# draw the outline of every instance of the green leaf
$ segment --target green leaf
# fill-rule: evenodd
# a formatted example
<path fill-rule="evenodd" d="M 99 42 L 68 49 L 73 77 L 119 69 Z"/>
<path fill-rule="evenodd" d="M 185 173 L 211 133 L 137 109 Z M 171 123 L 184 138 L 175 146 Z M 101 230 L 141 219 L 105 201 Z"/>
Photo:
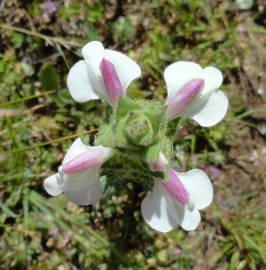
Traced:
<path fill-rule="evenodd" d="M 59 79 L 58 74 L 56 70 L 53 66 L 48 65 L 44 65 L 41 69 L 40 74 L 40 79 L 41 85 L 44 90 L 54 90 L 58 89 L 58 85 Z"/>

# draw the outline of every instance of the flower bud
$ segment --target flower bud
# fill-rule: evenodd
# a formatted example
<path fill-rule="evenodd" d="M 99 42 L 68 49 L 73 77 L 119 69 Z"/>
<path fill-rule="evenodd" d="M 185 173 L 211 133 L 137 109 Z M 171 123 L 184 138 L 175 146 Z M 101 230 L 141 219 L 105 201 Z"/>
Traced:
<path fill-rule="evenodd" d="M 200 92 L 203 88 L 205 83 L 203 79 L 193 79 L 183 86 L 173 97 L 169 99 L 168 104 L 167 112 L 168 116 L 168 118 L 173 119 L 179 115 L 186 107 L 190 105 L 193 100 Z"/>
<path fill-rule="evenodd" d="M 147 117 L 142 113 L 137 111 L 132 111 L 134 112 L 130 112 L 127 116 L 127 119 L 125 123 L 125 131 L 126 135 L 134 144 L 139 145 L 147 146 L 151 144 L 153 141 L 153 136 L 154 134 L 152 125 Z"/>
<path fill-rule="evenodd" d="M 100 69 L 103 81 L 108 99 L 111 105 L 115 105 L 119 97 L 124 95 L 123 87 L 120 81 L 115 68 L 114 64 L 108 60 L 104 58 L 103 58 L 100 64 Z"/>

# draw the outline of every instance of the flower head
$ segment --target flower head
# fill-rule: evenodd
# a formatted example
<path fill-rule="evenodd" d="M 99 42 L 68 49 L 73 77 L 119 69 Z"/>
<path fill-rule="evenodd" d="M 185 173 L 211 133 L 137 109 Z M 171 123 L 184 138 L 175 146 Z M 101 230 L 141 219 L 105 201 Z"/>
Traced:
<path fill-rule="evenodd" d="M 146 222 L 154 229 L 161 232 L 167 232 L 178 226 L 188 231 L 196 229 L 200 222 L 201 218 L 199 210 L 206 208 L 211 203 L 213 196 L 212 184 L 204 171 L 197 169 L 184 173 L 180 173 L 172 169 L 170 159 L 173 154 L 173 145 L 176 132 L 176 122 L 171 120 L 184 116 L 193 119 L 202 126 L 207 127 L 217 124 L 225 115 L 228 107 L 228 99 L 219 89 L 223 80 L 221 72 L 213 67 L 203 68 L 196 63 L 183 61 L 176 62 L 167 67 L 164 73 L 168 93 L 166 105 L 156 101 L 135 99 L 126 96 L 126 89 L 130 83 L 141 75 L 141 70 L 137 64 L 122 53 L 104 48 L 101 42 L 93 41 L 85 45 L 82 49 L 83 58 L 72 67 L 68 75 L 67 82 L 70 93 L 77 102 L 84 102 L 95 99 L 102 99 L 112 106 L 106 106 L 106 120 L 99 130 L 96 141 L 100 146 L 91 147 L 84 145 L 79 138 L 72 144 L 56 174 L 49 177 L 44 181 L 44 187 L 49 194 L 56 196 L 64 193 L 72 201 L 81 205 L 93 204 L 101 197 L 102 193 L 99 178 L 101 173 L 106 176 L 106 181 L 115 184 L 124 180 L 141 183 L 146 190 L 150 190 L 142 202 L 141 207 L 142 214 Z"/>
<path fill-rule="evenodd" d="M 67 80 L 67 83 L 70 93 L 75 100 L 79 102 L 84 102 L 95 99 L 102 99 L 109 103 L 113 107 L 120 96 L 124 96 L 127 88 L 130 83 L 141 75 L 141 69 L 134 61 L 122 53 L 112 50 L 104 48 L 101 42 L 97 41 L 93 41 L 86 44 L 82 49 L 82 53 L 84 60 L 80 60 L 70 69 Z"/>
<path fill-rule="evenodd" d="M 45 189 L 51 196 L 57 196 L 64 193 L 68 199 L 77 204 L 82 205 L 92 204 L 99 200 L 102 194 L 101 187 L 99 181 L 101 166 L 112 154 L 110 148 L 101 146 L 90 147 L 82 143 L 81 139 L 76 139 L 67 152 L 62 164 L 59 168 L 57 173 L 45 179 L 44 184 Z"/>
<path fill-rule="evenodd" d="M 174 63 L 167 67 L 164 73 L 164 77 L 167 85 L 168 96 L 166 101 L 167 107 L 167 114 L 169 121 L 177 117 L 184 116 L 194 119 L 197 122 L 202 126 L 206 127 L 213 126 L 223 119 L 227 111 L 228 105 L 228 99 L 222 92 L 218 90 L 222 83 L 223 79 L 221 72 L 217 69 L 213 67 L 202 68 L 201 66 L 193 62 L 180 61 Z"/>

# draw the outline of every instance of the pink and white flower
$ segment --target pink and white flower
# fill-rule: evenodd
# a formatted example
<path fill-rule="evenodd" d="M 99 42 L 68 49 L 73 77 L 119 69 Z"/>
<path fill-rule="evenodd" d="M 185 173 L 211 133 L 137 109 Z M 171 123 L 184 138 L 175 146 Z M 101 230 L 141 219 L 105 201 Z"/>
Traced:
<path fill-rule="evenodd" d="M 193 62 L 181 61 L 172 64 L 165 69 L 164 76 L 167 86 L 168 97 L 166 102 L 167 106 L 167 116 L 169 120 L 182 116 L 188 117 L 195 120 L 199 124 L 204 127 L 209 127 L 215 125 L 224 118 L 228 108 L 228 100 L 222 91 L 218 90 L 222 83 L 223 79 L 222 73 L 217 69 L 213 67 L 209 67 L 203 68 L 199 65 Z"/>
<path fill-rule="evenodd" d="M 71 95 L 77 102 L 84 102 L 96 99 L 102 99 L 109 103 L 112 106 L 114 106 L 119 97 L 125 95 L 127 87 L 135 79 L 141 76 L 141 69 L 134 61 L 122 53 L 112 50 L 104 48 L 101 42 L 97 41 L 93 41 L 86 44 L 82 49 L 82 53 L 84 60 L 79 61 L 70 69 L 67 80 L 67 84 Z"/>
<path fill-rule="evenodd" d="M 200 222 L 201 218 L 199 210 L 206 208 L 212 202 L 213 196 L 213 190 L 212 185 L 207 175 L 201 170 L 195 169 L 185 173 L 181 173 L 177 172 L 172 169 L 169 169 L 167 182 L 157 179 L 155 180 L 155 184 L 152 192 L 147 195 L 142 202 L 141 209 L 143 217 L 149 226 L 160 232 L 168 232 L 170 231 L 179 225 L 185 230 L 190 231 L 196 229 Z"/>
<path fill-rule="evenodd" d="M 102 197 L 102 191 L 99 180 L 101 171 L 101 166 L 112 154 L 111 148 L 100 146 L 91 147 L 86 145 L 79 138 L 76 139 L 67 152 L 62 164 L 59 168 L 57 173 L 49 177 L 44 180 L 44 187 L 47 192 L 48 193 L 53 196 L 57 196 L 64 193 L 68 199 L 77 204 L 82 205 L 94 204 Z"/>

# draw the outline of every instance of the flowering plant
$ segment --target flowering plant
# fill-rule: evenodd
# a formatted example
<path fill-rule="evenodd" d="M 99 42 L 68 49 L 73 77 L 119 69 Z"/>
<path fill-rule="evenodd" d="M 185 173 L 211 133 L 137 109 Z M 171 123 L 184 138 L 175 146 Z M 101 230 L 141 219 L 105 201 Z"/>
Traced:
<path fill-rule="evenodd" d="M 82 50 L 84 60 L 80 60 L 71 68 L 67 79 L 67 83 L 71 96 L 78 102 L 85 102 L 95 99 L 102 99 L 106 105 L 105 124 L 100 127 L 94 146 L 88 146 L 83 143 L 80 138 L 76 139 L 68 151 L 57 173 L 45 179 L 44 187 L 49 194 L 56 196 L 64 193 L 70 201 L 82 205 L 94 204 L 101 198 L 103 189 L 101 183 L 101 176 L 105 176 L 107 180 L 107 185 L 116 184 L 122 184 L 126 181 L 141 183 L 147 192 L 147 196 L 142 200 L 141 209 L 144 220 L 154 229 L 161 232 L 167 232 L 179 225 L 186 230 L 194 230 L 200 222 L 200 210 L 210 205 L 213 197 L 213 187 L 208 177 L 202 170 L 196 169 L 183 173 L 175 171 L 172 160 L 173 152 L 173 143 L 179 117 L 187 117 L 194 120 L 203 127 L 210 127 L 221 121 L 227 112 L 228 104 L 227 97 L 219 89 L 223 79 L 221 72 L 213 67 L 203 68 L 196 63 L 183 61 L 176 62 L 167 67 L 164 73 L 167 89 L 167 99 L 164 105 L 156 101 L 139 100 L 126 97 L 127 86 L 135 79 L 141 76 L 141 69 L 135 62 L 122 53 L 104 48 L 100 42 L 94 41 L 85 45 Z"/>

